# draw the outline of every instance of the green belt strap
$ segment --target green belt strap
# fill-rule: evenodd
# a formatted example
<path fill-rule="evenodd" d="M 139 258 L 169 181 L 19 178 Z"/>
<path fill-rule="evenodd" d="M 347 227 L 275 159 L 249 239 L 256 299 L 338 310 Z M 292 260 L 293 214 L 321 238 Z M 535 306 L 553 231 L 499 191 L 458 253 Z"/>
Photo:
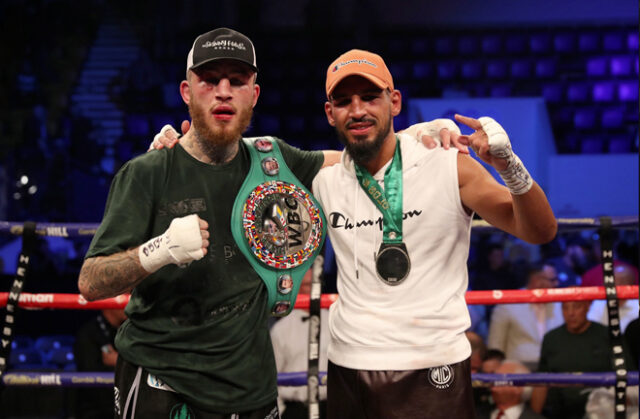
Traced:
<path fill-rule="evenodd" d="M 251 163 L 249 172 L 234 202 L 231 219 L 231 230 L 237 245 L 266 285 L 268 292 L 268 307 L 273 316 L 284 316 L 289 314 L 295 303 L 302 279 L 322 247 L 326 233 L 326 220 L 320 207 L 311 194 L 295 176 L 287 166 L 274 137 L 260 137 L 258 138 L 243 138 L 249 151 Z M 277 207 L 273 216 L 283 224 L 286 239 L 284 245 L 269 243 L 263 238 L 262 230 L 266 208 L 273 208 L 273 203 L 277 201 L 285 204 Z M 277 161 L 279 169 L 278 174 L 270 175 L 264 167 L 265 159 Z M 271 143 L 271 147 L 264 147 L 265 142 Z M 293 249 L 287 253 L 284 249 Z"/>

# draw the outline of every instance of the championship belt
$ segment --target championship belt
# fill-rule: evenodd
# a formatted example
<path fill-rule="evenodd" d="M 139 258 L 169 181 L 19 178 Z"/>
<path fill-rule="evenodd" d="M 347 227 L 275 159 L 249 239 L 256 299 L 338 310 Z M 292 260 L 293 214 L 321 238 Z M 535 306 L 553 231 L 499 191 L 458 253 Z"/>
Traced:
<path fill-rule="evenodd" d="M 265 284 L 268 292 L 268 306 L 272 316 L 286 316 L 294 306 L 303 276 L 310 267 L 322 246 L 326 233 L 326 222 L 323 212 L 309 191 L 304 187 L 287 166 L 274 137 L 244 138 L 250 156 L 251 164 L 249 172 L 234 202 L 231 219 L 231 230 L 236 243 Z"/>

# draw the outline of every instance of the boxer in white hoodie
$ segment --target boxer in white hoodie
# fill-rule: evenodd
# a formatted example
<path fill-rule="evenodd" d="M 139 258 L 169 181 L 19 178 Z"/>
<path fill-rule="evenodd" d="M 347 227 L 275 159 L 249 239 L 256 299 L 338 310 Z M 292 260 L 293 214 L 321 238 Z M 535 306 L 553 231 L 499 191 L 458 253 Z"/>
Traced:
<path fill-rule="evenodd" d="M 470 136 L 463 136 L 479 158 L 497 169 L 507 186 L 500 185 L 475 159 L 454 149 L 427 149 L 410 137 L 393 132 L 393 117 L 401 112 L 401 93 L 394 89 L 393 79 L 381 57 L 367 51 L 351 50 L 337 58 L 327 69 L 325 114 L 345 147 L 341 164 L 321 169 L 313 181 L 313 192 L 325 211 L 337 260 L 339 300 L 330 308 L 330 332 L 328 382 L 328 418 L 474 418 L 469 359 L 472 350 L 463 332 L 471 325 L 465 299 L 468 282 L 466 265 L 473 212 L 491 224 L 530 243 L 544 243 L 553 239 L 557 230 L 556 220 L 543 191 L 533 180 L 520 160 L 512 151 L 508 136 L 497 122 L 487 117 L 476 119 L 456 115 L 457 120 L 475 130 Z"/>

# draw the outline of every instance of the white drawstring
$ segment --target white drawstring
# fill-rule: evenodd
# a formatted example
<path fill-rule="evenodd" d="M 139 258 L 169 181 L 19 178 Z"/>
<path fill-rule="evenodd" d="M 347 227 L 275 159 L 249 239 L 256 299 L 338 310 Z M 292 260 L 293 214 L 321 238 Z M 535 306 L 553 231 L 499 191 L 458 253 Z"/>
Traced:
<path fill-rule="evenodd" d="M 355 270 L 356 281 L 359 279 L 359 268 L 357 256 L 357 233 L 358 229 L 354 227 L 357 223 L 358 211 L 358 194 L 360 186 L 356 178 L 354 185 L 354 195 L 355 199 L 354 210 L 354 223 L 353 246 L 353 259 Z"/>
<path fill-rule="evenodd" d="M 130 418 L 133 419 L 135 418 L 135 412 L 137 401 L 138 392 L 140 384 L 141 377 L 142 371 L 142 367 L 138 367 L 138 369 L 135 378 L 129 391 L 125 405 L 123 414 L 123 418 L 127 418 L 126 417 L 130 403 L 133 397 L 133 402 L 131 414 Z"/>

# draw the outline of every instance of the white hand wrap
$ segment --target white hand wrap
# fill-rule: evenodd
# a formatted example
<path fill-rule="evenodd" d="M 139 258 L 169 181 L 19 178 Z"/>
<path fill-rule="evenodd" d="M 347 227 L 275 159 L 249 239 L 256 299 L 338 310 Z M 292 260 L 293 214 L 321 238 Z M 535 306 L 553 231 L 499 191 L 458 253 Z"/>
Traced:
<path fill-rule="evenodd" d="M 414 137 L 417 141 L 421 141 L 417 134 L 431 136 L 437 142 L 439 146 L 442 145 L 442 141 L 440 137 L 440 131 L 444 128 L 448 129 L 450 132 L 454 133 L 461 134 L 460 127 L 451 119 L 440 118 L 427 122 L 425 122 L 412 125 L 403 131 L 403 134 L 407 134 Z"/>
<path fill-rule="evenodd" d="M 490 152 L 493 156 L 507 160 L 507 168 L 502 171 L 497 170 L 512 195 L 520 195 L 529 191 L 533 185 L 533 180 L 519 157 L 513 152 L 508 135 L 501 125 L 492 118 L 488 117 L 482 117 L 477 120 L 482 124 L 482 128 L 488 138 Z"/>
<path fill-rule="evenodd" d="M 171 125 L 167 124 L 166 125 L 162 127 L 159 133 L 154 136 L 154 138 L 150 144 L 148 150 L 146 151 L 151 151 L 157 148 L 157 146 L 161 144 L 159 138 L 165 136 L 166 131 L 173 128 Z"/>
<path fill-rule="evenodd" d="M 173 219 L 168 229 L 162 234 L 150 240 L 139 247 L 138 255 L 142 266 L 147 272 L 152 273 L 164 266 L 171 263 L 180 265 L 201 259 L 204 255 L 202 247 L 202 239 L 197 215 L 193 214 L 188 216 Z"/>

